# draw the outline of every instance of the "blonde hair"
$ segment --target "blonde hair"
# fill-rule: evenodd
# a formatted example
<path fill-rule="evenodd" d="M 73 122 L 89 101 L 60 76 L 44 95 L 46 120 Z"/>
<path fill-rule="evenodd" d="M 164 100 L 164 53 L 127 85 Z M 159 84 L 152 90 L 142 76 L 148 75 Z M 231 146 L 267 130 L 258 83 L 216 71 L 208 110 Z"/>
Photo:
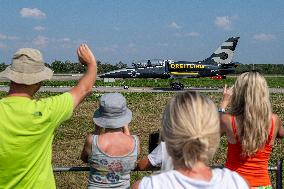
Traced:
<path fill-rule="evenodd" d="M 219 144 L 220 136 L 219 117 L 216 106 L 210 99 L 195 92 L 183 92 L 172 98 L 164 110 L 162 121 L 162 135 L 166 143 L 168 152 L 174 161 L 191 169 L 197 161 L 201 161 L 207 163 L 213 156 Z"/>
<path fill-rule="evenodd" d="M 233 91 L 231 102 L 231 108 L 230 113 L 234 115 L 238 116 L 238 120 L 239 136 L 242 147 L 242 152 L 244 156 L 250 156 L 254 154 L 265 145 L 268 135 L 268 129 L 272 110 L 271 109 L 271 104 L 269 98 L 269 92 L 267 84 L 265 78 L 257 72 L 247 72 L 240 75 L 237 79 L 234 86 Z"/>

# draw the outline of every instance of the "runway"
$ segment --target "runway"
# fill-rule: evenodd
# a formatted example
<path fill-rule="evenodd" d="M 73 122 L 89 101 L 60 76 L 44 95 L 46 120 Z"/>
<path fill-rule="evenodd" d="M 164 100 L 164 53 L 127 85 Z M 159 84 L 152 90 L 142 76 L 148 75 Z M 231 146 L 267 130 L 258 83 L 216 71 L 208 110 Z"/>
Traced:
<path fill-rule="evenodd" d="M 124 87 L 112 87 L 100 86 L 96 86 L 98 87 L 93 87 L 93 92 L 105 93 L 110 92 L 135 92 L 133 93 L 142 92 L 161 93 L 166 92 L 175 92 L 190 91 L 207 92 L 222 93 L 224 89 L 218 88 L 196 88 L 192 87 L 183 89 L 185 90 L 179 91 L 173 90 L 169 88 L 160 88 L 140 87 L 129 87 L 128 89 L 124 89 Z M 42 86 L 39 91 L 42 92 L 65 92 L 69 91 L 72 87 L 54 87 Z M 270 88 L 270 93 L 284 93 L 284 88 Z M 0 86 L 0 91 L 5 91 L 7 92 L 9 88 L 8 86 Z"/>
<path fill-rule="evenodd" d="M 78 80 L 84 75 L 82 74 L 54 74 L 51 80 L 58 81 L 65 81 L 74 80 Z M 284 77 L 284 75 L 263 75 L 266 77 L 273 77 L 275 78 L 280 77 Z M 9 80 L 5 78 L 1 77 L 0 78 L 0 82 L 8 82 Z M 239 75 L 227 75 L 227 77 L 231 78 L 235 78 Z M 98 76 L 96 80 L 104 80 Z M 116 80 L 122 80 L 117 78 Z"/>

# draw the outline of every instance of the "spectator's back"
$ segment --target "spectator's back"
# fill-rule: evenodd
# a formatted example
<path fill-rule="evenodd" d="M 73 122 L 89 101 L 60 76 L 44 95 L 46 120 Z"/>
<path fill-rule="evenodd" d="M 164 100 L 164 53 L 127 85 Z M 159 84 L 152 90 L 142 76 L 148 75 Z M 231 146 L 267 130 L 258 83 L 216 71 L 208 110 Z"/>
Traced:
<path fill-rule="evenodd" d="M 219 109 L 222 110 L 221 116 L 221 134 L 227 136 L 228 147 L 227 158 L 225 165 L 228 168 L 237 172 L 247 180 L 252 187 L 259 187 L 272 188 L 268 172 L 268 163 L 274 142 L 276 137 L 283 137 L 284 133 L 282 128 L 280 119 L 278 115 L 273 114 L 269 96 L 269 90 L 265 78 L 256 71 L 244 73 L 237 77 L 234 87 L 228 90 L 225 86 L 223 100 L 221 101 Z M 223 112 L 230 103 L 231 106 L 228 112 Z"/>
<path fill-rule="evenodd" d="M 37 101 L 24 97 L 7 97 L 0 100 L 0 136 L 1 140 L 0 147 L 0 188 L 25 188 L 29 187 L 34 188 L 44 188 L 47 186 L 52 186 L 54 182 L 51 161 L 52 140 L 54 136 L 54 132 L 60 123 L 70 118 L 73 110 L 73 103 L 71 93 L 66 93 L 62 95 Z"/>

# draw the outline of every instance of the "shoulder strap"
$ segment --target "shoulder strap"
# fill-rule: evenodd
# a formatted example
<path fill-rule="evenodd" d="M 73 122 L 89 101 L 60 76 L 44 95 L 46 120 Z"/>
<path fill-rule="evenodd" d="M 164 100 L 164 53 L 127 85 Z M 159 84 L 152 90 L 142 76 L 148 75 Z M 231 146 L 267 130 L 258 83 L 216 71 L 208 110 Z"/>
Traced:
<path fill-rule="evenodd" d="M 274 125 L 274 120 L 272 116 L 271 121 L 271 126 L 268 137 L 267 143 L 269 144 L 271 141 L 273 137 Z"/>
<path fill-rule="evenodd" d="M 98 144 L 97 146 L 98 140 L 98 135 L 94 135 L 92 147 L 92 153 L 95 154 L 100 153 L 100 151 L 98 149 Z"/>
<path fill-rule="evenodd" d="M 135 146 L 133 152 L 136 156 L 138 152 L 139 139 L 138 136 L 134 135 L 131 136 L 134 138 L 135 145 L 134 143 Z"/>
<path fill-rule="evenodd" d="M 237 142 L 238 142 L 238 138 L 236 128 L 235 121 L 234 117 L 236 116 L 232 115 L 232 121 L 231 122 L 234 136 L 235 136 Z"/>

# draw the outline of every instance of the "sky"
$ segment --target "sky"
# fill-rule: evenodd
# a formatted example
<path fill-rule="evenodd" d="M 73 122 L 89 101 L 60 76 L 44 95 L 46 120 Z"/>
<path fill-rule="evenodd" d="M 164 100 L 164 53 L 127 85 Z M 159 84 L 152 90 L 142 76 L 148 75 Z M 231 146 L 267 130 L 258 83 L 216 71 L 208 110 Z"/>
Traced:
<path fill-rule="evenodd" d="M 0 62 L 10 64 L 12 56 L 19 48 L 28 47 L 40 49 L 43 54 L 46 63 L 50 63 L 56 60 L 77 62 L 76 48 L 82 43 L 87 43 L 94 53 L 97 59 L 104 63 L 116 64 L 120 61 L 129 65 L 135 60 L 154 59 L 166 59 L 192 61 L 203 60 L 211 55 L 223 41 L 233 36 L 239 36 L 240 38 L 233 60 L 246 64 L 284 64 L 284 0 L 269 1 L 265 0 L 159 0 L 152 1 L 148 0 L 82 0 L 78 1 L 64 0 L 0 0 Z"/>

